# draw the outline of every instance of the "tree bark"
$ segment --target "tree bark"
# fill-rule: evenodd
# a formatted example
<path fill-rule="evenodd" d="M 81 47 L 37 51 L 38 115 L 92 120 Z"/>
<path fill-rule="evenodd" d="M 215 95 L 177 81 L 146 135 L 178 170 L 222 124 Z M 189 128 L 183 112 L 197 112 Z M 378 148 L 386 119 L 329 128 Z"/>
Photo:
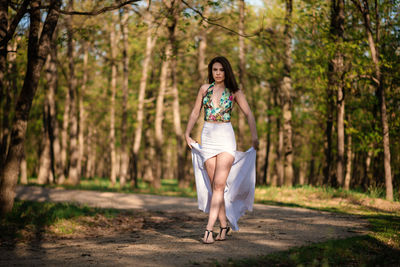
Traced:
<path fill-rule="evenodd" d="M 335 45 L 333 57 L 329 60 L 328 65 L 327 107 L 328 116 L 326 133 L 327 143 L 325 150 L 324 177 L 324 182 L 333 186 L 342 186 L 344 179 L 344 137 L 344 124 L 345 108 L 343 79 L 344 73 L 344 63 L 342 49 L 344 30 L 344 0 L 331 0 L 330 40 Z M 331 145 L 331 137 L 333 122 L 333 92 L 337 92 L 337 144 L 336 181 L 330 179 L 331 173 L 331 162 L 332 158 Z"/>
<path fill-rule="evenodd" d="M 85 160 L 85 140 L 84 136 L 86 128 L 86 115 L 83 100 L 85 98 L 85 94 L 88 77 L 88 42 L 84 41 L 82 45 L 83 51 L 83 72 L 82 83 L 79 96 L 79 132 L 78 136 L 79 152 L 78 163 L 77 168 L 80 177 L 84 173 L 82 167 Z"/>
<path fill-rule="evenodd" d="M 199 87 L 205 83 L 209 83 L 207 79 L 208 75 L 207 65 L 205 62 L 206 58 L 207 40 L 208 24 L 204 19 L 200 25 L 199 35 L 198 58 L 198 64 L 197 64 L 199 76 Z M 194 140 L 200 143 L 201 138 L 201 134 L 204 124 L 204 109 L 201 109 L 201 113 L 198 120 L 196 124 L 196 130 L 194 136 Z M 208 18 L 209 14 L 209 6 L 204 4 L 203 16 Z"/>
<path fill-rule="evenodd" d="M 379 35 L 380 30 L 379 25 L 379 21 L 376 25 L 376 42 L 374 40 L 369 7 L 367 0 L 357 0 L 352 0 L 358 8 L 363 16 L 364 22 L 364 26 L 366 31 L 368 43 L 370 48 L 371 55 L 375 70 L 375 78 L 377 82 L 376 87 L 377 95 L 379 102 L 381 115 L 382 131 L 383 138 L 384 160 L 384 168 L 386 191 L 386 199 L 392 201 L 393 199 L 393 189 L 390 160 L 391 155 L 390 152 L 390 147 L 389 128 L 386 108 L 385 89 L 382 76 L 380 63 L 379 56 L 379 49 L 378 45 L 380 40 Z M 376 6 L 376 13 L 378 9 Z M 378 2 L 375 3 L 378 5 Z M 375 15 L 378 17 L 378 14 Z"/>
<path fill-rule="evenodd" d="M 94 130 L 91 128 L 93 127 L 88 127 L 87 149 L 87 161 L 86 172 L 85 176 L 88 178 L 93 178 L 95 175 L 95 168 L 96 156 L 96 152 L 94 138 Z"/>
<path fill-rule="evenodd" d="M 170 42 L 167 42 L 165 49 L 164 56 L 162 63 L 160 77 L 160 84 L 157 97 L 156 104 L 155 130 L 155 141 L 156 159 L 155 164 L 159 167 L 157 168 L 158 172 L 154 176 L 159 177 L 163 180 L 164 171 L 163 164 L 163 142 L 164 144 L 163 127 L 162 127 L 164 116 L 164 100 L 167 83 L 167 79 L 169 64 L 169 59 L 172 53 L 172 48 Z"/>
<path fill-rule="evenodd" d="M 109 138 L 110 142 L 111 170 L 110 176 L 111 184 L 115 185 L 117 177 L 117 165 L 115 143 L 115 105 L 116 85 L 117 73 L 116 56 L 117 52 L 115 32 L 115 23 L 114 25 L 115 19 L 113 14 L 113 22 L 110 29 L 110 49 L 111 71 L 111 93 L 110 116 L 110 129 Z"/>
<path fill-rule="evenodd" d="M 137 166 L 138 155 L 141 143 L 143 128 L 144 108 L 145 92 L 147 84 L 148 71 L 151 65 L 151 59 L 153 48 L 155 44 L 156 39 L 152 37 L 153 29 L 153 25 L 151 21 L 151 15 L 148 10 L 145 15 L 145 21 L 148 26 L 147 32 L 145 57 L 144 58 L 142 72 L 139 89 L 138 103 L 137 116 L 137 126 L 135 132 L 134 142 L 133 149 L 133 158 L 135 166 Z M 161 182 L 160 177 L 155 175 L 152 180 L 152 185 L 156 188 L 161 188 Z"/>
<path fill-rule="evenodd" d="M 11 109 L 16 98 L 18 91 L 17 85 L 18 73 L 16 62 L 17 52 L 17 45 L 21 38 L 19 37 L 14 39 L 13 43 L 8 45 L 10 51 L 15 51 L 8 54 L 8 64 L 6 82 L 3 82 L 3 86 L 7 87 L 4 96 L 5 100 L 4 107 L 1 106 L 1 98 L 0 103 L 0 107 L 2 107 L 2 119 L 0 139 L 0 163 L 4 162 L 6 158 L 10 140 L 10 117 L 12 116 Z M 0 165 L 3 166 L 3 164 Z"/>
<path fill-rule="evenodd" d="M 65 174 L 67 171 L 67 159 L 68 141 L 69 137 L 68 132 L 69 120 L 71 105 L 71 103 L 70 94 L 68 90 L 65 95 L 64 108 L 63 118 L 63 122 L 61 134 L 61 160 L 62 172 L 61 176 L 58 177 L 57 183 L 62 185 L 65 181 L 66 177 L 65 178 Z"/>
<path fill-rule="evenodd" d="M 347 150 L 346 155 L 347 153 L 346 169 L 346 173 L 344 183 L 344 188 L 345 190 L 349 190 L 350 188 L 351 176 L 352 160 L 353 156 L 352 149 L 352 137 L 350 133 L 348 133 L 347 140 Z"/>
<path fill-rule="evenodd" d="M 4 166 L 0 174 L 0 200 L 1 214 L 3 215 L 11 211 L 14 203 L 15 189 L 18 178 L 20 164 L 23 154 L 23 147 L 29 114 L 33 99 L 35 95 L 40 76 L 40 74 L 48 54 L 53 33 L 58 21 L 59 15 L 58 9 L 62 2 L 58 0 L 52 0 L 39 38 L 40 22 L 41 15 L 39 7 L 41 1 L 33 0 L 30 4 L 30 22 L 28 46 L 28 55 L 27 70 L 25 76 L 24 83 L 15 106 L 15 114 L 12 125 L 10 146 Z"/>
<path fill-rule="evenodd" d="M 69 97 L 71 102 L 70 108 L 69 121 L 69 133 L 70 147 L 69 151 L 70 157 L 69 164 L 68 179 L 67 181 L 69 184 L 76 185 L 80 183 L 80 174 L 78 168 L 79 153 L 78 146 L 78 126 L 77 103 L 77 79 L 75 73 L 75 42 L 73 34 L 72 16 L 66 17 L 67 37 L 67 45 L 68 65 L 69 69 L 68 80 Z M 74 0 L 69 0 L 69 10 L 73 9 Z"/>
<path fill-rule="evenodd" d="M 27 171 L 27 164 L 25 156 L 25 152 L 23 150 L 23 154 L 20 165 L 20 183 L 23 184 L 28 184 Z"/>
<path fill-rule="evenodd" d="M 43 108 L 43 137 L 42 141 L 43 145 L 43 149 L 41 154 L 40 157 L 40 163 L 39 172 L 37 180 L 38 184 L 46 184 L 50 182 L 49 177 L 51 170 L 51 154 L 50 147 L 51 145 L 49 133 L 49 105 L 48 100 L 46 97 L 45 102 Z"/>
<path fill-rule="evenodd" d="M 172 86 L 173 103 L 172 104 L 173 112 L 173 116 L 174 130 L 176 138 L 176 142 L 177 162 L 179 167 L 177 170 L 178 186 L 181 188 L 185 188 L 189 186 L 189 182 L 185 174 L 186 167 L 185 160 L 185 153 L 186 147 L 184 143 L 184 139 L 183 132 L 181 124 L 181 118 L 179 101 L 179 97 L 177 75 L 177 65 L 178 49 L 176 31 L 177 26 L 179 17 L 180 5 L 181 1 L 173 1 L 169 9 L 170 15 L 169 17 L 170 19 L 168 23 L 169 37 L 169 41 L 172 48 L 172 55 L 170 59 Z"/>
<path fill-rule="evenodd" d="M 284 54 L 284 67 L 283 76 L 280 85 L 280 90 L 282 101 L 283 124 L 283 128 L 284 158 L 283 157 L 284 165 L 284 182 L 285 186 L 293 186 L 294 181 L 293 170 L 293 156 L 292 133 L 292 91 L 291 68 L 291 52 L 292 48 L 291 44 L 292 40 L 292 0 L 286 0 L 286 13 L 285 17 L 284 40 L 285 53 Z"/>
<path fill-rule="evenodd" d="M 123 74 L 122 91 L 123 95 L 122 104 L 122 110 L 121 133 L 121 156 L 120 179 L 120 186 L 122 189 L 125 185 L 128 178 L 129 159 L 127 131 L 128 127 L 127 123 L 128 113 L 127 107 L 128 103 L 128 97 L 129 75 L 129 67 L 128 44 L 128 16 L 129 18 L 128 9 L 124 6 L 123 12 L 120 18 L 120 25 L 121 29 L 123 46 L 122 50 L 123 60 Z"/>
<path fill-rule="evenodd" d="M 48 67 L 46 72 L 46 76 L 48 85 L 47 99 L 49 107 L 49 134 L 51 142 L 51 151 L 52 155 L 54 172 L 55 179 L 58 184 L 60 180 L 61 181 L 65 181 L 65 176 L 63 167 L 62 163 L 61 152 L 61 148 L 59 136 L 59 127 L 57 117 L 56 99 L 55 99 L 58 83 L 57 60 L 57 28 L 56 31 L 53 35 L 53 39 L 51 43 L 49 55 L 49 62 Z"/>
<path fill-rule="evenodd" d="M 245 0 L 239 0 L 239 20 L 238 24 L 239 42 L 239 89 L 245 92 L 245 63 L 246 65 L 245 54 L 244 33 L 245 6 Z M 244 114 L 241 112 L 239 112 L 238 117 L 238 121 L 237 134 L 238 140 L 237 145 L 239 150 L 243 151 L 245 149 L 243 144 L 245 143 L 244 137 L 245 121 Z"/>

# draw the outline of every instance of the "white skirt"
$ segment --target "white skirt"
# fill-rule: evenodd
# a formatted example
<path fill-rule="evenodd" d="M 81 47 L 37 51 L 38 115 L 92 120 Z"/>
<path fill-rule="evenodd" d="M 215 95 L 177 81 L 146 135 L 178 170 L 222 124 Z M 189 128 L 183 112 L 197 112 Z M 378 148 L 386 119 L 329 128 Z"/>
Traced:
<path fill-rule="evenodd" d="M 201 147 L 198 143 L 192 143 L 192 160 L 194 171 L 196 184 L 198 203 L 199 209 L 208 213 L 210 208 L 212 193 L 212 189 L 210 181 L 204 165 L 206 160 L 223 152 L 227 152 L 234 156 L 235 159 L 227 179 L 224 195 L 226 214 L 232 229 L 236 231 L 239 230 L 237 222 L 239 219 L 247 210 L 252 211 L 254 199 L 255 183 L 255 172 L 256 152 L 253 147 L 244 152 L 236 151 L 236 146 L 235 135 L 231 123 L 215 123 L 205 122 L 204 125 L 201 138 L 202 143 Z"/>

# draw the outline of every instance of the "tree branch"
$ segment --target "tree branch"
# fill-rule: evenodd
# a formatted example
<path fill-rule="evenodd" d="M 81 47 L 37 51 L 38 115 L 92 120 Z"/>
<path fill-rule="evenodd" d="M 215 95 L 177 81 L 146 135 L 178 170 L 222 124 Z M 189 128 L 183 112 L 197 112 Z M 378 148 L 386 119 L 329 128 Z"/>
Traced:
<path fill-rule="evenodd" d="M 7 31 L 6 36 L 2 39 L 0 43 L 0 47 L 6 46 L 6 45 L 11 39 L 15 32 L 16 28 L 21 20 L 23 16 L 24 16 L 28 9 L 28 6 L 30 2 L 30 0 L 24 0 L 13 19 Z"/>
<path fill-rule="evenodd" d="M 101 8 L 101 9 L 94 10 L 85 12 L 86 11 L 75 11 L 73 10 L 69 11 L 60 9 L 58 10 L 61 14 L 68 15 L 79 15 L 94 16 L 110 11 L 118 9 L 124 6 L 133 3 L 141 1 L 139 0 L 129 0 L 124 2 L 116 3 L 116 4 Z"/>
<path fill-rule="evenodd" d="M 256 34 L 251 35 L 241 34 L 229 28 L 217 23 L 212 22 L 220 19 L 211 19 L 203 16 L 202 12 L 199 11 L 188 4 L 185 0 L 181 0 L 188 8 L 192 10 L 196 13 L 204 20 L 208 23 L 212 25 L 214 25 L 224 29 L 230 32 L 243 37 L 248 38 L 256 36 Z"/>

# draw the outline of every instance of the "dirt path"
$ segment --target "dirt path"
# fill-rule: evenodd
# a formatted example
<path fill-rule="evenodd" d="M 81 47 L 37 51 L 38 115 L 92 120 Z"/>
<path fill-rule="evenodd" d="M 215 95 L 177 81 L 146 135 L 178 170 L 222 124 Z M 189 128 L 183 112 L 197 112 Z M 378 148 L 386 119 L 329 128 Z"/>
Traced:
<path fill-rule="evenodd" d="M 95 207 L 138 210 L 137 212 L 147 212 L 141 222 L 141 228 L 117 232 L 109 232 L 96 235 L 84 235 L 71 238 L 45 239 L 38 244 L 19 244 L 12 249 L 0 248 L 0 265 L 63 265 L 84 266 L 88 265 L 115 266 L 179 266 L 206 265 L 213 262 L 266 254 L 314 242 L 345 238 L 366 232 L 367 223 L 355 216 L 343 215 L 298 208 L 281 207 L 255 204 L 253 211 L 241 218 L 239 222 L 240 230 L 229 237 L 228 241 L 205 245 L 200 242 L 206 221 L 207 215 L 197 210 L 197 204 L 195 199 L 146 195 L 74 190 L 52 189 L 36 187 L 17 187 L 17 198 L 25 200 L 63 202 L 75 202 L 82 203 Z"/>

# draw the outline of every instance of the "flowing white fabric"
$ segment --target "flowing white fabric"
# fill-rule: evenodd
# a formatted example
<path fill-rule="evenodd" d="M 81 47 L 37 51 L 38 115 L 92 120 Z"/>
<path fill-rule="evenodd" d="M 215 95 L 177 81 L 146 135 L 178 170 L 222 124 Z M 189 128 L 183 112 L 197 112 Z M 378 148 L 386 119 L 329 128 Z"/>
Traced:
<path fill-rule="evenodd" d="M 206 160 L 222 152 L 228 152 L 232 154 L 235 159 L 227 179 L 226 186 L 224 192 L 225 205 L 227 218 L 230 222 L 231 228 L 235 231 L 239 230 L 238 223 L 239 218 L 248 210 L 252 211 L 254 199 L 255 183 L 255 170 L 256 152 L 253 146 L 245 152 L 236 151 L 236 143 L 234 139 L 234 132 L 226 129 L 233 128 L 230 124 L 225 124 L 205 123 L 202 134 L 202 147 L 197 143 L 192 143 L 192 161 L 194 170 L 198 202 L 199 209 L 207 213 L 209 212 L 212 194 L 210 180 L 206 171 L 204 164 Z M 211 126 L 213 131 L 209 131 Z"/>

